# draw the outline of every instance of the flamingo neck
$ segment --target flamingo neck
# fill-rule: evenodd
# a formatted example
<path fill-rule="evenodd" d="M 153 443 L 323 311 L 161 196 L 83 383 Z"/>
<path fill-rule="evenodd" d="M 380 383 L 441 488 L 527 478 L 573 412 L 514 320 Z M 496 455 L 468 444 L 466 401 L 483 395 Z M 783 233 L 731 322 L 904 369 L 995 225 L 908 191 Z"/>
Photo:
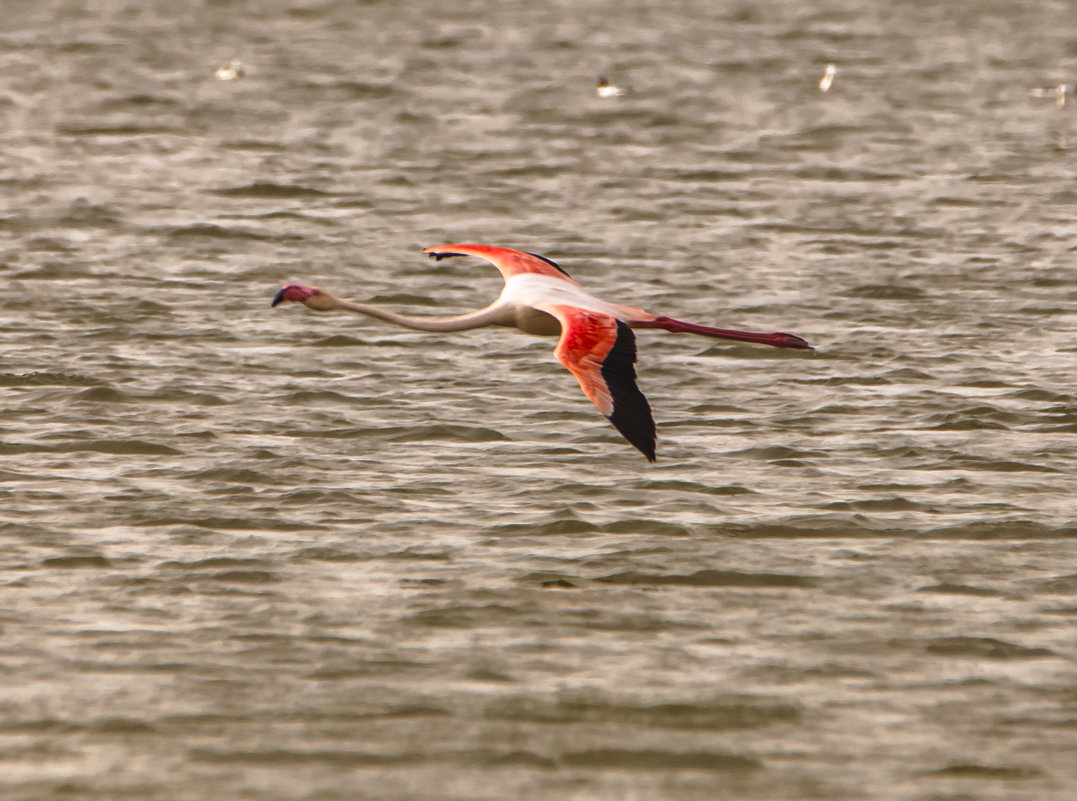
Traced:
<path fill-rule="evenodd" d="M 501 320 L 502 316 L 501 310 L 494 305 L 467 314 L 444 318 L 428 318 L 405 315 L 376 306 L 333 297 L 333 308 L 361 314 L 414 330 L 430 332 L 455 332 L 502 324 Z"/>

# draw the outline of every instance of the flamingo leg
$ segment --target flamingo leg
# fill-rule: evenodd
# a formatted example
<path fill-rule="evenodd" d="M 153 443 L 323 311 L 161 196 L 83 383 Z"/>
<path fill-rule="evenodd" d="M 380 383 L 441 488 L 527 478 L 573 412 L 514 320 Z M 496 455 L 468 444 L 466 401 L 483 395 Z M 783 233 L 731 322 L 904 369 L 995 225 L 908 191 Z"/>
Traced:
<path fill-rule="evenodd" d="M 634 320 L 629 323 L 633 329 L 659 329 L 674 333 L 690 333 L 717 338 L 761 344 L 782 348 L 815 350 L 807 341 L 798 336 L 782 332 L 753 332 L 719 328 L 677 320 L 666 316 L 658 316 L 651 320 Z"/>

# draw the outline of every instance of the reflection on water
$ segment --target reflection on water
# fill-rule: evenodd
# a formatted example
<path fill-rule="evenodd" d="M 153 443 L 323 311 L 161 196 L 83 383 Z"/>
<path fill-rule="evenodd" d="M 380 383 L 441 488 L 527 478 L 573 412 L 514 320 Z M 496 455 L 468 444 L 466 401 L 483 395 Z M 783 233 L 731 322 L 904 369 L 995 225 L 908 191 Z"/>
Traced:
<path fill-rule="evenodd" d="M 834 4 L 461 3 L 98 5 L 45 2 L 7 9 L 0 53 L 0 266 L 6 279 L 0 338 L 4 693 L 0 785 L 9 798 L 394 798 L 1067 799 L 1072 785 L 1075 436 L 1073 105 L 1027 89 L 1072 82 L 1071 39 L 1060 4 Z M 544 253 L 601 297 L 719 326 L 799 332 L 819 347 L 814 357 L 640 331 L 639 381 L 657 413 L 660 462 L 647 466 L 601 420 L 551 353 L 554 343 L 504 329 L 431 336 L 346 316 L 270 313 L 266 301 L 284 281 L 301 281 L 407 313 L 440 317 L 483 306 L 501 291 L 496 271 L 471 259 L 428 263 L 420 249 L 456 240 Z M 633 91 L 613 99 L 596 94 L 598 74 Z M 213 75 L 240 56 L 241 80 Z M 841 67 L 821 93 L 820 68 Z"/>

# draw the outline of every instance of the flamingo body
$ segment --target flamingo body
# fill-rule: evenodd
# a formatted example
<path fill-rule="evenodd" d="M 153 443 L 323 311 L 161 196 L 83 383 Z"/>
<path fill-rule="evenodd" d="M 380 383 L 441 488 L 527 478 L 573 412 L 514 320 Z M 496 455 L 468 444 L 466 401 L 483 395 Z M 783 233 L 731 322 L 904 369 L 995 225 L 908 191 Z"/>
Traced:
<path fill-rule="evenodd" d="M 457 244 L 428 248 L 423 252 L 437 259 L 455 256 L 472 256 L 488 260 L 500 271 L 506 283 L 497 301 L 475 312 L 448 318 L 415 318 L 380 308 L 339 298 L 319 288 L 298 284 L 285 284 L 273 299 L 272 307 L 286 301 L 299 302 L 316 311 L 348 310 L 421 331 L 448 332 L 491 326 L 513 327 L 530 334 L 560 337 L 553 354 L 574 375 L 585 395 L 628 441 L 650 461 L 656 461 L 656 430 L 649 403 L 636 384 L 636 340 L 632 328 L 656 328 L 787 348 L 812 349 L 806 341 L 791 334 L 750 332 L 716 328 L 655 315 L 635 307 L 611 303 L 589 294 L 558 265 L 539 255 L 500 247 L 471 244 Z"/>

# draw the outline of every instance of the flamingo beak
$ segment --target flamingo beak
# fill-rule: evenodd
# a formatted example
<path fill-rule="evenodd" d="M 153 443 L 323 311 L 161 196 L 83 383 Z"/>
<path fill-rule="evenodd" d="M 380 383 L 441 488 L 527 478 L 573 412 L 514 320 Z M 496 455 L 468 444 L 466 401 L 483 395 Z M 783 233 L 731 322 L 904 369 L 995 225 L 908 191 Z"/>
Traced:
<path fill-rule="evenodd" d="M 285 295 L 286 287 L 282 287 L 277 293 L 274 297 L 270 304 L 271 308 L 276 306 L 285 300 Z"/>

